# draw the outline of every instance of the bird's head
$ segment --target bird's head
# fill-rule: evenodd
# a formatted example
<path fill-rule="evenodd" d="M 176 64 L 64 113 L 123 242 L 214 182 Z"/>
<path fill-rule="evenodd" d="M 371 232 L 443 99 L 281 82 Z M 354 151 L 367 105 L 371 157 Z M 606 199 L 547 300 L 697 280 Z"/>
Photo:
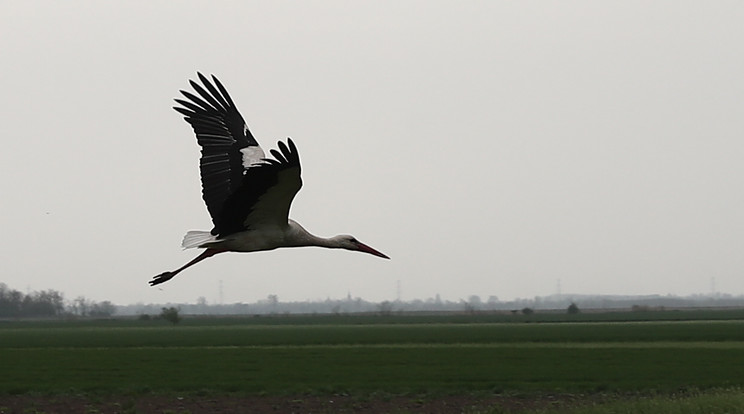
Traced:
<path fill-rule="evenodd" d="M 391 259 L 388 256 L 363 243 L 359 242 L 356 238 L 350 235 L 340 235 L 332 238 L 336 247 L 354 251 L 358 251 L 368 253 L 380 257 L 387 259 Z"/>

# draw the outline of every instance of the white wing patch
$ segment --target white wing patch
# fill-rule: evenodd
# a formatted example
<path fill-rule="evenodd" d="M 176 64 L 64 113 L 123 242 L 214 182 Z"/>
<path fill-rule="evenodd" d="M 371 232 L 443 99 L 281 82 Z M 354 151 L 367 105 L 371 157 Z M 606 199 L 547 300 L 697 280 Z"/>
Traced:
<path fill-rule="evenodd" d="M 241 149 L 243 156 L 242 160 L 244 168 L 248 168 L 253 165 L 260 162 L 265 156 L 264 151 L 258 146 L 250 146 Z"/>

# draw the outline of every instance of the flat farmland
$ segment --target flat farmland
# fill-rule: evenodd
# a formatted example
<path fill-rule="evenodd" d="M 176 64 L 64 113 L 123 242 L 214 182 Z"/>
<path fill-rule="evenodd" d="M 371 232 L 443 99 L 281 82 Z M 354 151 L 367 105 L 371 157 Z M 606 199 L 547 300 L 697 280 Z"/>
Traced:
<path fill-rule="evenodd" d="M 297 400 L 298 396 L 368 398 L 382 395 L 387 400 L 398 398 L 436 399 L 457 396 L 479 396 L 528 395 L 540 399 L 548 395 L 670 395 L 685 390 L 737 390 L 744 381 L 744 322 L 737 320 L 715 320 L 620 322 L 483 322 L 476 319 L 442 323 L 437 317 L 413 319 L 401 324 L 392 317 L 369 320 L 349 318 L 341 320 L 329 316 L 300 318 L 249 318 L 185 319 L 181 325 L 171 326 L 162 321 L 10 322 L 0 324 L 0 396 L 16 401 L 32 395 L 59 396 L 71 395 L 154 396 L 285 399 Z"/>

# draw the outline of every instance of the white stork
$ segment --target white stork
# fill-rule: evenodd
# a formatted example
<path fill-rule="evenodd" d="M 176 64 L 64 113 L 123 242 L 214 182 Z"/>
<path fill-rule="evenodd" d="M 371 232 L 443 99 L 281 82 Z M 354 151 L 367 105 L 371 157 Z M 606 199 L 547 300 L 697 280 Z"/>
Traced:
<path fill-rule="evenodd" d="M 192 80 L 190 84 L 199 96 L 186 91 L 180 91 L 187 100 L 175 99 L 182 107 L 174 107 L 192 127 L 201 148 L 200 167 L 203 197 L 214 224 L 212 231 L 188 231 L 182 242 L 182 248 L 205 248 L 201 254 L 177 270 L 165 272 L 153 278 L 148 284 L 154 286 L 169 280 L 185 269 L 213 255 L 224 252 L 252 252 L 287 247 L 315 246 L 359 251 L 390 259 L 386 255 L 360 242 L 350 235 L 340 235 L 329 238 L 318 237 L 310 233 L 296 222 L 288 218 L 291 202 L 302 186 L 300 161 L 296 146 L 290 138 L 286 143 L 278 142 L 279 150 L 270 150 L 274 158 L 266 158 L 225 88 L 216 77 L 212 76 L 213 83 L 200 73 L 196 73 L 204 86 Z"/>

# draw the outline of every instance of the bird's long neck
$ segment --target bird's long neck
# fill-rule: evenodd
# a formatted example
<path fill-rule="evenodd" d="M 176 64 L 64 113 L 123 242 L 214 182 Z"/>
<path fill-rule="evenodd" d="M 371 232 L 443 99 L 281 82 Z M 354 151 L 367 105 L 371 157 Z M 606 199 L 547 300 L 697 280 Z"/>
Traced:
<path fill-rule="evenodd" d="M 299 247 L 310 246 L 314 246 L 330 248 L 336 248 L 340 247 L 334 238 L 325 238 L 314 235 L 305 229 L 295 221 L 289 220 L 288 242 L 293 246 Z"/>

